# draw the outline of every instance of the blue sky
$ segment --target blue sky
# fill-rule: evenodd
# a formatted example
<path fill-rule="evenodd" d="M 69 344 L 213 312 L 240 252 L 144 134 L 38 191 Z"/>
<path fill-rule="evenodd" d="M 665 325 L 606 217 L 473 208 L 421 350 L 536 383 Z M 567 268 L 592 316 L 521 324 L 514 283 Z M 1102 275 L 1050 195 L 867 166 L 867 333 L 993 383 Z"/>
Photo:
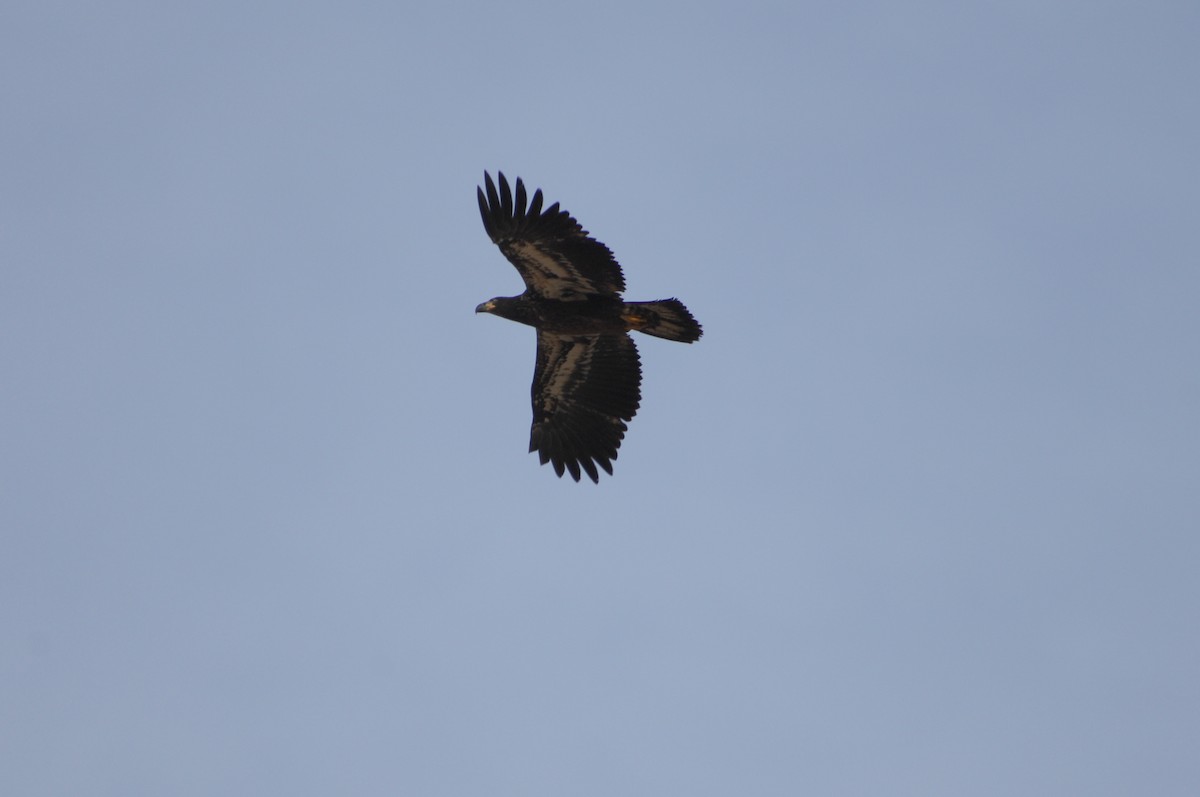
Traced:
<path fill-rule="evenodd" d="M 1200 321 L 1198 10 L 1192 3 L 239 4 L 11 3 L 0 14 L 0 549 L 0 790 L 7 794 L 837 795 L 1194 794 L 1200 787 L 1200 584 Z M 482 299 L 519 292 L 520 280 L 483 234 L 473 193 L 487 168 L 541 187 L 618 255 L 633 299 L 680 296 L 706 328 L 694 347 L 642 338 L 643 400 L 614 468 L 599 486 L 559 480 L 527 453 L 533 332 L 472 310 Z"/>

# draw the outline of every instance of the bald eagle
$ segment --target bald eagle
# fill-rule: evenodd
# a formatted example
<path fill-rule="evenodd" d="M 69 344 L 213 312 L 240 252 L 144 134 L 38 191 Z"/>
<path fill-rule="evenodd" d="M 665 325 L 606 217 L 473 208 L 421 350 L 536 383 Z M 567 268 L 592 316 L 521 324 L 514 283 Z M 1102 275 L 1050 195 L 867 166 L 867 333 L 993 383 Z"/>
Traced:
<path fill-rule="evenodd" d="M 640 402 L 641 364 L 630 330 L 674 341 L 692 343 L 700 338 L 703 330 L 680 300 L 674 298 L 647 302 L 626 302 L 620 297 L 625 285 L 622 269 L 607 246 L 592 238 L 573 217 L 556 203 L 543 210 L 542 190 L 535 191 L 528 205 L 525 186 L 518 177 L 515 197 L 503 173 L 499 173 L 499 190 L 485 171 L 485 188 L 476 188 L 484 230 L 521 275 L 527 289 L 520 296 L 492 298 L 475 309 L 537 328 L 537 352 L 531 392 L 533 415 L 529 452 L 538 451 L 541 464 L 551 463 L 559 478 L 566 470 L 578 483 L 582 471 L 598 484 L 598 466 L 611 476 L 613 459 Z"/>

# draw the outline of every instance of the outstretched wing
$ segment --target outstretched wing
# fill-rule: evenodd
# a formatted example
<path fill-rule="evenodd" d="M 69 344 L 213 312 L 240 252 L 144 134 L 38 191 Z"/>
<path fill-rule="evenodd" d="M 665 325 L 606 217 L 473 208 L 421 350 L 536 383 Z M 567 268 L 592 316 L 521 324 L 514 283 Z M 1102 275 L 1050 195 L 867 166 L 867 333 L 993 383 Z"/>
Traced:
<path fill-rule="evenodd" d="M 618 295 L 625 287 L 622 271 L 608 247 L 592 238 L 567 211 L 560 209 L 557 202 L 542 212 L 543 193 L 538 188 L 527 208 L 525 185 L 517 178 L 515 198 L 503 173 L 499 173 L 499 193 L 490 175 L 485 172 L 486 196 L 483 188 L 477 188 L 479 206 L 484 226 L 490 238 L 517 269 L 530 292 L 545 298 L 566 301 L 586 299 L 590 295 Z"/>
<path fill-rule="evenodd" d="M 611 476 L 612 464 L 627 428 L 625 421 L 631 420 L 639 407 L 641 371 L 639 355 L 633 340 L 628 334 L 583 336 L 559 335 L 539 330 L 537 336 L 537 357 L 532 389 L 533 420 L 529 451 L 537 451 L 542 464 L 551 463 L 560 478 L 565 468 L 577 482 L 582 469 L 594 482 L 598 482 L 597 464 Z"/>

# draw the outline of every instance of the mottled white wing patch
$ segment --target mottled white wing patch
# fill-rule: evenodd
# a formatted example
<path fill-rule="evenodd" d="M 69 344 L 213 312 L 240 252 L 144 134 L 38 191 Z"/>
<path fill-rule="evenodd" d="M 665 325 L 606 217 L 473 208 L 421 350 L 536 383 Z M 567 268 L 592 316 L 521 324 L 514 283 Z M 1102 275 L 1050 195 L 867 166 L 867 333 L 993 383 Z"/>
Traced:
<path fill-rule="evenodd" d="M 595 340 L 586 336 L 568 337 L 553 335 L 539 335 L 539 344 L 543 346 L 544 363 L 541 369 L 539 384 L 535 385 L 535 400 L 538 404 L 539 414 L 544 417 L 553 416 L 563 403 L 569 403 L 574 397 L 577 386 L 586 382 L 591 371 L 594 348 L 590 343 Z"/>
<path fill-rule="evenodd" d="M 536 284 L 539 294 L 547 298 L 563 301 L 585 301 L 588 294 L 600 292 L 598 286 L 583 276 L 568 260 L 551 252 L 544 251 L 536 242 L 514 241 L 502 244 L 501 249 L 509 260 L 520 265 L 519 269 L 531 285 Z"/>

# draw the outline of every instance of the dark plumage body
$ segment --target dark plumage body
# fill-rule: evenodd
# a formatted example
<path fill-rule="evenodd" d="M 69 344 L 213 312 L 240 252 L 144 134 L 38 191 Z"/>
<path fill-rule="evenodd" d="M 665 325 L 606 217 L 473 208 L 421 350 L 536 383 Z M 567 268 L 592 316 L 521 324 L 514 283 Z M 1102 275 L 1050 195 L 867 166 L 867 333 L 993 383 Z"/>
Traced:
<path fill-rule="evenodd" d="M 491 300 L 491 306 L 484 311 L 521 323 L 536 327 L 547 332 L 563 334 L 582 334 L 625 333 L 629 328 L 621 316 L 625 304 L 621 300 L 605 296 L 590 296 L 583 300 L 567 302 L 543 298 L 536 295 L 523 294 L 516 297 L 502 297 Z"/>
<path fill-rule="evenodd" d="M 628 332 L 634 330 L 666 339 L 691 343 L 700 338 L 703 330 L 678 299 L 628 303 L 619 296 L 625 287 L 621 268 L 608 248 L 588 235 L 557 203 L 542 211 L 542 192 L 537 190 L 527 207 L 524 183 L 517 179 L 515 200 L 505 176 L 499 173 L 499 190 L 485 172 L 486 191 L 478 189 L 478 200 L 485 230 L 522 276 L 527 290 L 519 296 L 494 298 L 477 306 L 476 312 L 486 312 L 538 328 L 538 345 L 532 393 L 533 412 L 530 451 L 538 451 L 541 464 L 551 463 L 559 477 L 567 470 L 577 482 L 583 472 L 598 483 L 597 465 L 611 475 L 621 440 L 640 403 L 641 366 L 636 347 Z"/>

